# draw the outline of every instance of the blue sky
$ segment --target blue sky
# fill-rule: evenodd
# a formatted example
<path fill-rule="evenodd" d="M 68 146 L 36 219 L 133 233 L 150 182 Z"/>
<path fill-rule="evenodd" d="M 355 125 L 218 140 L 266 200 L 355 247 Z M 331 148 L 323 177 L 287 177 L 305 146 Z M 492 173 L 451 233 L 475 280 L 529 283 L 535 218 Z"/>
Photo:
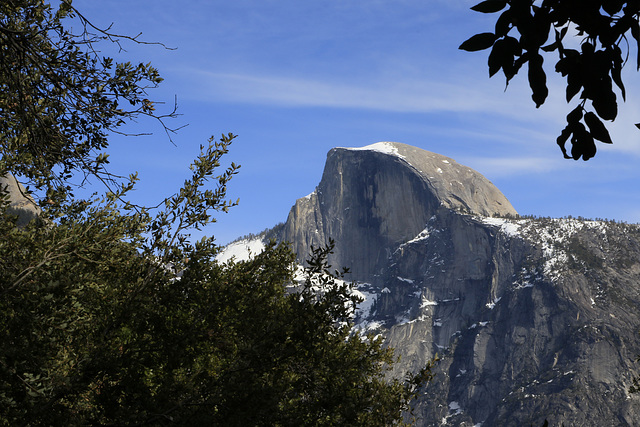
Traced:
<path fill-rule="evenodd" d="M 229 186 L 229 198 L 240 198 L 240 204 L 203 232 L 225 243 L 241 235 L 260 231 L 284 220 L 296 199 L 311 193 L 320 180 L 327 152 L 334 147 L 357 147 L 381 141 L 398 141 L 448 156 L 484 174 L 505 194 L 519 213 L 558 217 L 566 215 L 609 218 L 633 222 L 640 222 L 640 133 L 633 124 L 640 121 L 640 101 L 632 95 L 639 93 L 634 64 L 626 68 L 628 101 L 621 106 L 618 120 L 610 128 L 615 145 L 598 144 L 598 156 L 587 162 L 563 159 L 555 141 L 571 108 L 565 103 L 562 79 L 550 78 L 550 99 L 538 110 L 532 102 L 525 75 L 517 76 L 506 91 L 502 75 L 488 79 L 487 52 L 469 53 L 457 50 L 461 42 L 477 32 L 492 31 L 492 18 L 469 10 L 478 0 L 224 0 L 179 2 L 162 0 L 74 0 L 74 5 L 99 26 L 113 25 L 113 31 L 133 35 L 141 32 L 143 40 L 163 42 L 177 50 L 127 44 L 117 60 L 152 62 L 166 80 L 150 97 L 171 105 L 177 95 L 180 116 L 172 125 L 189 125 L 174 136 L 175 147 L 154 123 L 142 121 L 129 129 L 155 132 L 153 136 L 130 138 L 113 137 L 110 151 L 113 170 L 124 173 L 139 171 L 142 180 L 135 196 L 140 202 L 153 204 L 177 189 L 188 174 L 188 165 L 211 135 L 231 132 L 238 135 L 227 159 L 243 166 Z"/>

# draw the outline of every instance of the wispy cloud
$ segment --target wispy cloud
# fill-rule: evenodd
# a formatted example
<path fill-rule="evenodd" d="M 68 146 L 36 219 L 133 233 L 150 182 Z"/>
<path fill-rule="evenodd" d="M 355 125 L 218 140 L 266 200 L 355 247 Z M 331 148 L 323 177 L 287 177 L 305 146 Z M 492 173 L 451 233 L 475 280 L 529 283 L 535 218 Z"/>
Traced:
<path fill-rule="evenodd" d="M 223 99 L 228 102 L 237 102 L 286 106 L 350 108 L 359 108 L 400 112 L 429 112 L 445 110 L 458 110 L 473 109 L 474 100 L 465 97 L 455 96 L 456 88 L 441 84 L 422 84 L 418 87 L 405 83 L 397 83 L 383 82 L 364 84 L 339 83 L 312 79 L 265 76 L 257 76 L 245 74 L 218 74 L 199 71 L 198 73 L 208 89 L 207 95 Z"/>
<path fill-rule="evenodd" d="M 546 103 L 539 109 L 534 108 L 526 75 L 516 76 L 506 92 L 502 75 L 489 80 L 482 70 L 470 69 L 468 63 L 450 66 L 448 72 L 435 68 L 422 75 L 419 67 L 396 63 L 386 68 L 379 69 L 358 77 L 320 73 L 310 76 L 280 67 L 265 72 L 243 69 L 236 72 L 218 72 L 195 68 L 179 68 L 175 69 L 189 85 L 184 95 L 214 102 L 287 107 L 313 107 L 424 114 L 439 113 L 468 114 L 475 127 L 467 128 L 467 132 L 486 132 L 486 138 L 519 141 L 528 144 L 537 139 L 552 143 L 565 125 L 565 117 L 577 101 L 567 105 L 564 95 L 566 82 L 560 77 L 550 73 L 548 82 L 550 93 Z M 608 124 L 615 144 L 609 147 L 598 143 L 599 150 L 640 155 L 640 133 L 632 124 L 640 120 L 640 108 L 633 104 L 620 104 L 620 114 L 615 124 Z M 628 85 L 628 93 L 636 92 L 636 85 Z M 455 131 L 450 124 L 441 123 L 449 131 Z"/>
<path fill-rule="evenodd" d="M 504 157 L 500 158 L 490 157 L 475 157 L 471 158 L 460 158 L 461 162 L 479 171 L 485 171 L 493 178 L 499 178 L 507 176 L 523 175 L 535 173 L 544 173 L 560 169 L 565 165 L 563 159 L 544 157 Z"/>
<path fill-rule="evenodd" d="M 424 113 L 439 112 L 498 111 L 505 115 L 516 116 L 522 119 L 531 119 L 531 115 L 519 108 L 514 108 L 514 104 L 528 103 L 528 96 L 523 100 L 513 93 L 505 97 L 496 96 L 496 88 L 500 92 L 500 87 L 484 79 L 475 84 L 466 75 L 452 76 L 448 79 L 421 79 L 390 75 L 358 81 L 337 81 L 318 79 L 247 74 L 231 74 L 217 73 L 199 70 L 182 70 L 191 75 L 191 81 L 198 81 L 198 89 L 193 95 L 216 101 L 300 107 L 356 108 L 395 112 Z"/>

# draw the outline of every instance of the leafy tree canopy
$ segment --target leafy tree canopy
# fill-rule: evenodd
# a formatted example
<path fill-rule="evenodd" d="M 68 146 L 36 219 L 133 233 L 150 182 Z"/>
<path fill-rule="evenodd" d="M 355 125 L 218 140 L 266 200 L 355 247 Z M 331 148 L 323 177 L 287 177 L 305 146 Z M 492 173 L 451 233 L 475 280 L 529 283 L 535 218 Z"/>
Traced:
<path fill-rule="evenodd" d="M 476 34 L 461 44 L 460 49 L 468 51 L 491 49 L 488 59 L 489 75 L 493 76 L 501 69 L 508 83 L 525 64 L 533 101 L 538 108 L 544 103 L 548 95 L 544 59 L 548 54 L 557 55 L 555 71 L 566 78 L 566 99 L 569 103 L 578 95 L 577 105 L 567 116 L 567 124 L 556 141 L 566 158 L 589 160 L 596 154 L 595 140 L 605 143 L 613 143 L 603 120 L 614 121 L 618 112 L 618 94 L 626 101 L 626 92 L 621 75 L 622 70 L 635 46 L 636 54 L 636 66 L 640 70 L 640 0 L 485 0 L 470 9 L 483 13 L 500 13 L 496 20 L 494 31 Z M 574 44 L 580 44 L 579 50 L 572 48 Z M 571 146 L 570 151 L 565 147 L 568 141 Z M 576 37 L 569 40 L 567 35 Z"/>
<path fill-rule="evenodd" d="M 95 176 L 108 183 L 114 178 L 105 168 L 109 157 L 103 152 L 108 144 L 107 137 L 110 132 L 119 132 L 119 128 L 128 121 L 143 116 L 154 118 L 164 124 L 164 119 L 173 116 L 175 111 L 164 114 L 157 114 L 154 102 L 148 99 L 147 89 L 156 87 L 162 80 L 157 70 L 150 64 L 119 63 L 108 57 L 101 57 L 94 48 L 95 44 L 105 39 L 117 43 L 123 38 L 138 42 L 135 37 L 118 36 L 105 29 L 97 29 L 73 6 L 71 0 L 61 0 L 57 9 L 42 0 L 5 0 L 0 3 L 0 133 L 0 172 L 17 171 L 27 180 L 39 187 L 60 189 L 75 172 Z M 63 24 L 72 17 L 81 24 L 81 30 L 75 34 Z"/>
<path fill-rule="evenodd" d="M 56 208 L 65 212 L 56 225 L 37 220 L 20 229 L 6 214 L 0 222 L 0 384 L 0 425 L 187 425 L 343 425 L 380 426 L 402 423 L 403 414 L 419 387 L 430 376 L 428 368 L 406 381 L 384 379 L 386 368 L 394 362 L 392 350 L 382 347 L 382 339 L 351 334 L 351 317 L 358 301 L 349 285 L 337 278 L 325 261 L 330 248 L 316 249 L 301 285 L 294 282 L 295 257 L 287 245 L 271 244 L 251 261 L 220 264 L 213 259 L 218 250 L 211 237 L 191 244 L 183 232 L 209 220 L 201 215 L 223 195 L 230 170 L 217 177 L 217 189 L 207 197 L 202 189 L 219 157 L 226 151 L 230 138 L 225 137 L 194 162 L 194 175 L 156 216 L 146 211 L 123 215 L 118 194 L 102 201 L 80 201 Z"/>
<path fill-rule="evenodd" d="M 0 426 L 103 425 L 355 425 L 370 426 L 399 424 L 422 383 L 430 378 L 429 366 L 409 378 L 387 381 L 383 374 L 394 361 L 392 350 L 383 347 L 381 339 L 352 333 L 351 317 L 358 301 L 351 290 L 325 262 L 331 247 L 314 250 L 303 283 L 294 282 L 295 258 L 287 244 L 271 244 L 251 261 L 221 264 L 214 259 L 219 250 L 212 236 L 193 242 L 188 233 L 214 222 L 214 212 L 225 212 L 236 203 L 226 200 L 227 183 L 238 170 L 237 164 L 217 173 L 235 135 L 211 138 L 191 166 L 192 176 L 158 208 L 133 207 L 127 200 L 137 178 L 118 180 L 106 171 L 107 133 L 140 114 L 155 117 L 152 102 L 146 100 L 146 90 L 162 80 L 151 65 L 113 64 L 112 60 L 98 58 L 91 44 L 99 40 L 74 36 L 62 24 L 72 14 L 91 26 L 67 0 L 57 10 L 40 0 L 8 0 L 0 4 L 0 155 L 0 169 L 27 177 L 50 192 L 39 217 L 20 228 L 7 208 L 6 198 L 0 198 Z M 73 172 L 96 176 L 113 185 L 104 196 L 76 200 L 67 189 Z"/>

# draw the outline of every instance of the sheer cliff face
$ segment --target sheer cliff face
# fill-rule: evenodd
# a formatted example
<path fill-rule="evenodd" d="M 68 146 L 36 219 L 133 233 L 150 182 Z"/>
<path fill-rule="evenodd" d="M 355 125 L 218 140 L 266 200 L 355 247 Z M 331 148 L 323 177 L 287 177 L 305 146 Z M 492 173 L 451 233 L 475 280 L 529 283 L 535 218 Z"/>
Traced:
<path fill-rule="evenodd" d="M 336 148 L 329 152 L 322 180 L 314 192 L 296 202 L 285 225 L 283 240 L 292 242 L 296 253 L 301 255 L 310 253 L 310 246 L 325 245 L 330 238 L 336 240 L 336 248 L 331 263 L 337 267 L 348 266 L 357 280 L 372 280 L 372 275 L 378 274 L 389 258 L 391 249 L 417 235 L 431 217 L 447 211 L 466 212 L 489 216 L 517 213 L 498 189 L 480 174 L 446 157 L 399 143 L 379 143 L 359 149 Z"/>
<path fill-rule="evenodd" d="M 416 370 L 437 353 L 442 357 L 436 377 L 418 401 L 416 411 L 421 417 L 420 425 L 446 425 L 541 426 L 546 418 L 552 426 L 636 425 L 640 415 L 640 397 L 627 393 L 634 375 L 639 374 L 635 358 L 640 352 L 638 305 L 640 301 L 640 228 L 636 225 L 561 219 L 502 219 L 463 215 L 452 215 L 445 218 L 434 218 L 418 238 L 399 246 L 381 277 L 384 292 L 375 286 L 369 287 L 367 297 L 375 301 L 371 311 L 358 320 L 364 329 L 375 325 L 402 359 L 394 369 L 393 376 Z"/>
<path fill-rule="evenodd" d="M 499 426 L 542 425 L 545 419 L 552 425 L 636 425 L 640 417 L 640 397 L 626 392 L 639 371 L 635 358 L 640 352 L 640 226 L 608 222 L 565 219 L 512 219 L 492 217 L 517 214 L 502 194 L 486 178 L 446 157 L 397 143 L 381 143 L 361 149 L 334 149 L 329 153 L 322 181 L 311 195 L 296 202 L 283 229 L 282 239 L 290 241 L 301 260 L 308 254 L 310 245 L 324 245 L 332 237 L 337 243 L 332 265 L 350 267 L 366 300 L 356 319 L 357 328 L 383 334 L 402 360 L 390 374 L 397 376 L 419 369 L 437 353 L 440 357 L 435 379 L 418 399 L 415 410 L 418 425 Z"/>
<path fill-rule="evenodd" d="M 25 188 L 18 182 L 14 176 L 10 175 L 0 176 L 0 192 L 8 194 L 8 198 L 9 204 L 8 213 L 13 214 L 18 216 L 18 225 L 21 226 L 26 224 L 32 219 L 37 216 L 40 211 L 39 208 L 32 198 L 27 194 Z"/>

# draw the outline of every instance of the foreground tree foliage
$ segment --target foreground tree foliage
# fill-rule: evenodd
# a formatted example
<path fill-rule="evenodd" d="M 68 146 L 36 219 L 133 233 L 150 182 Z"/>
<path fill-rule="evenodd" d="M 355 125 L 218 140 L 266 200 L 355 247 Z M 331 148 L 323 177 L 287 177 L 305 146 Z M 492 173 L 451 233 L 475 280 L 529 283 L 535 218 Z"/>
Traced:
<path fill-rule="evenodd" d="M 383 374 L 394 361 L 392 350 L 383 348 L 381 339 L 352 333 L 351 320 L 358 299 L 325 262 L 330 248 L 319 248 L 312 254 L 302 284 L 294 281 L 295 258 L 286 244 L 271 244 L 251 261 L 221 264 L 214 259 L 219 250 L 212 236 L 193 243 L 188 232 L 214 222 L 213 212 L 225 212 L 236 203 L 226 200 L 226 185 L 239 168 L 234 164 L 216 173 L 234 135 L 225 135 L 217 142 L 212 138 L 191 166 L 192 177 L 158 209 L 141 208 L 128 202 L 137 177 L 117 181 L 104 169 L 106 156 L 91 157 L 108 145 L 105 130 L 132 116 L 123 115 L 114 102 L 137 99 L 145 89 L 136 72 L 115 72 L 118 83 L 99 73 L 72 37 L 59 46 L 50 35 L 67 34 L 62 26 L 63 18 L 75 10 L 67 0 L 55 11 L 39 0 L 10 0 L 0 5 L 0 49 L 11 61 L 0 60 L 0 85 L 9 95 L 0 107 L 1 170 L 27 177 L 48 193 L 41 215 L 23 227 L 17 227 L 16 217 L 7 213 L 7 202 L 0 203 L 0 426 L 103 425 L 359 425 L 366 426 L 399 424 L 421 384 L 430 378 L 429 365 L 417 375 L 387 382 Z M 67 189 L 71 170 L 108 179 L 112 188 L 102 197 L 75 199 Z M 91 81 L 72 79 L 73 89 L 58 81 L 68 68 L 81 73 L 85 67 Z M 65 96 L 74 89 L 83 96 L 67 103 Z M 100 98 L 108 86 L 113 90 L 111 101 Z M 11 42 L 26 42 L 12 51 Z"/>
<path fill-rule="evenodd" d="M 227 137 L 207 151 L 194 163 L 194 174 L 181 191 L 167 201 L 165 210 L 153 217 L 147 212 L 122 214 L 115 194 L 103 201 L 77 201 L 51 210 L 50 220 L 34 221 L 20 230 L 9 216 L 2 217 L 0 252 L 0 404 L 3 409 L 0 419 L 4 425 L 126 425 L 186 423 L 232 425 L 390 425 L 398 422 L 421 382 L 428 377 L 428 369 L 408 382 L 384 380 L 385 367 L 393 363 L 392 350 L 383 348 L 381 339 L 352 334 L 350 320 L 357 301 L 348 285 L 332 276 L 325 261 L 329 249 L 317 250 L 308 264 L 305 283 L 297 286 L 293 280 L 295 257 L 287 246 L 272 244 L 250 261 L 219 265 L 213 258 L 218 250 L 210 237 L 191 245 L 183 232 L 208 222 L 206 205 L 223 210 L 230 204 L 220 201 L 233 168 L 216 177 L 217 188 L 209 193 L 200 190 L 232 138 Z"/>
<path fill-rule="evenodd" d="M 157 86 L 162 80 L 157 70 L 149 64 L 116 63 L 112 58 L 99 56 L 94 44 L 107 39 L 116 43 L 132 37 L 121 36 L 96 28 L 73 7 L 71 0 L 62 0 L 57 9 L 42 0 L 3 0 L 0 4 L 0 96 L 0 170 L 10 165 L 20 168 L 23 177 L 36 186 L 59 187 L 75 173 L 95 176 L 108 183 L 114 178 L 107 170 L 108 157 L 103 151 L 108 145 L 107 134 L 118 131 L 129 120 L 146 116 L 159 120 L 164 127 L 164 119 L 173 116 L 175 111 L 164 114 L 157 113 L 155 103 L 148 99 L 147 90 Z M 76 19 L 76 33 L 64 26 L 65 19 Z"/>
<path fill-rule="evenodd" d="M 538 108 L 544 103 L 548 95 L 545 70 L 543 66 L 545 54 L 557 53 L 555 71 L 566 78 L 566 99 L 569 103 L 579 94 L 577 105 L 567 116 L 567 125 L 556 140 L 566 158 L 589 160 L 596 154 L 595 140 L 607 143 L 613 143 L 603 120 L 614 121 L 618 112 L 618 102 L 614 84 L 623 100 L 627 99 L 622 77 L 622 69 L 627 62 L 635 45 L 636 65 L 640 71 L 640 0 L 484 0 L 471 9 L 483 13 L 501 13 L 496 20 L 494 31 L 477 34 L 464 42 L 459 48 L 468 51 L 477 51 L 491 48 L 488 60 L 490 77 L 502 70 L 508 84 L 526 63 L 527 75 L 534 102 Z M 570 153 L 565 146 L 568 141 L 571 145 Z"/>

